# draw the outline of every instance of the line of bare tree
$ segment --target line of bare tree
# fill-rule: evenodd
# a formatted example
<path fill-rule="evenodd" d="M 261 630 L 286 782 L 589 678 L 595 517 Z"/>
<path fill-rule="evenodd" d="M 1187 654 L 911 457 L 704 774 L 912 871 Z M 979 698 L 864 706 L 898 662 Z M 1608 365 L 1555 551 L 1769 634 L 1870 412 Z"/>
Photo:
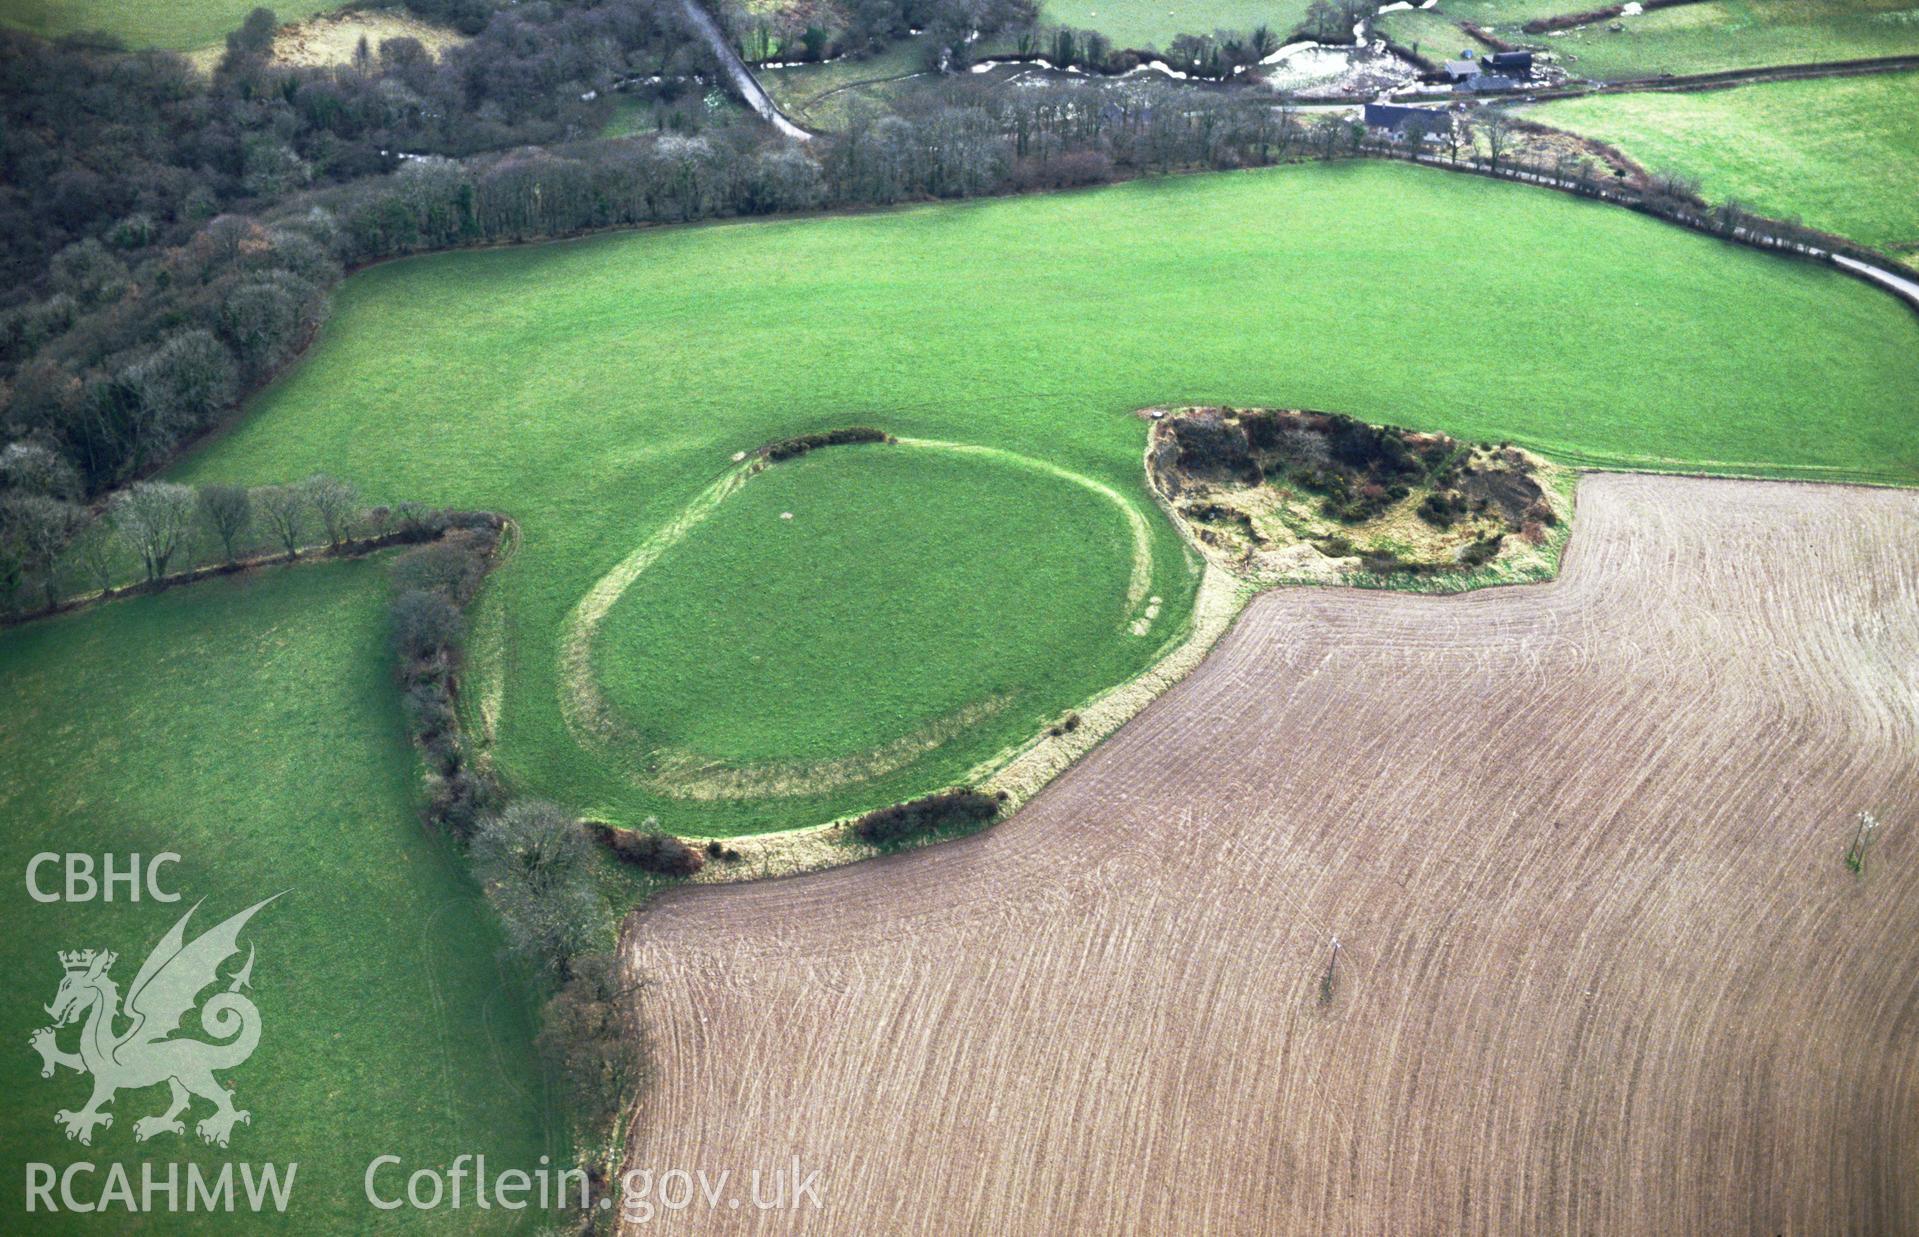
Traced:
<path fill-rule="evenodd" d="M 16 445 L 0 453 L 0 475 L 8 484 L 0 499 L 0 615 L 15 619 L 113 596 L 130 588 L 148 590 L 268 561 L 293 561 L 305 553 L 359 552 L 441 536 L 452 516 L 420 503 L 363 506 L 353 485 L 321 473 L 293 483 L 249 487 L 219 483 L 194 486 L 155 480 L 137 482 L 114 492 L 95 512 L 77 500 L 68 468 L 41 447 Z"/>

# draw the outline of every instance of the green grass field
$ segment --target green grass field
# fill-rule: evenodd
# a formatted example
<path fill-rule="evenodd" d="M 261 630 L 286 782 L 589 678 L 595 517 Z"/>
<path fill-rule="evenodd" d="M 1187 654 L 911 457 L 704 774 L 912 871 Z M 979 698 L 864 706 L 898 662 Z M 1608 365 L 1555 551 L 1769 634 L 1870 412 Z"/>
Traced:
<path fill-rule="evenodd" d="M 1681 170 L 1698 178 L 1708 199 L 1738 198 L 1766 214 L 1800 216 L 1809 224 L 1876 247 L 1911 255 L 1919 246 L 1919 72 L 1865 77 L 1780 82 L 1705 93 L 1641 93 L 1586 97 L 1541 105 L 1530 113 L 1535 119 L 1612 143 L 1649 168 Z"/>
<path fill-rule="evenodd" d="M 1374 36 L 1390 38 L 1394 43 L 1413 51 L 1425 59 L 1437 63 L 1459 57 L 1462 50 L 1473 49 L 1476 55 L 1485 49 L 1461 30 L 1455 19 L 1445 16 L 1437 8 L 1430 10 L 1398 11 L 1378 16 L 1372 25 Z"/>
<path fill-rule="evenodd" d="M 1311 406 L 1473 438 L 1509 438 L 1575 463 L 1919 482 L 1919 320 L 1888 296 L 1820 267 L 1743 250 L 1617 209 L 1542 191 L 1395 164 L 1361 163 L 1143 182 L 1092 192 L 837 217 L 658 230 L 531 248 L 456 253 L 382 265 L 348 280 L 312 354 L 228 434 L 176 470 L 183 479 L 268 481 L 326 469 L 357 482 L 367 496 L 502 509 L 520 521 L 524 544 L 490 584 L 480 659 L 498 681 L 496 760 L 515 785 L 626 824 L 652 813 L 677 832 L 722 833 L 804 824 L 940 786 L 1029 732 L 1030 717 L 1008 707 L 878 784 L 752 803 L 680 800 L 637 785 L 578 744 L 563 714 L 562 633 L 588 591 L 730 469 L 730 455 L 791 434 L 854 424 L 1003 448 L 1084 474 L 1143 504 L 1141 406 L 1172 401 Z M 1046 690 L 1085 697 L 1149 662 L 1157 649 L 1118 632 Z M 1176 626 L 1190 601 L 1191 577 L 1170 528 L 1154 516 L 1152 587 Z M 1076 544 L 1058 487 L 1042 506 L 999 511 L 1008 538 L 1055 528 Z M 924 673 L 959 676 L 958 650 L 934 650 L 951 664 Z"/>
<path fill-rule="evenodd" d="M 359 1231 L 373 1215 L 360 1192 L 366 1162 L 388 1152 L 416 1166 L 443 1166 L 461 1150 L 533 1169 L 542 1153 L 567 1162 L 557 1123 L 550 1130 L 522 989 L 506 982 L 497 961 L 500 932 L 450 848 L 424 832 L 417 817 L 418 762 L 404 741 L 385 643 L 386 579 L 381 561 L 276 568 L 32 624 L 0 636 L 0 820 L 0 863 L 14 876 L 16 905 L 0 955 L 17 990 L 0 1015 L 0 1074 L 8 1100 L 0 1120 L 0 1168 L 17 1192 L 26 1162 L 195 1161 L 214 1169 L 226 1159 L 299 1164 L 287 1226 L 303 1231 Z M 118 952 L 112 973 L 125 993 L 150 948 L 193 901 L 206 899 L 193 922 L 200 931 L 282 889 L 240 938 L 258 949 L 252 978 L 263 1027 L 256 1053 L 223 1078 L 252 1115 L 223 1154 L 192 1135 L 136 1143 L 134 1120 L 165 1108 L 166 1088 L 121 1092 L 91 1148 L 66 1140 L 52 1114 L 86 1103 L 89 1080 L 64 1069 L 47 1081 L 27 1044 L 63 976 L 56 952 L 91 947 Z M 44 851 L 183 856 L 163 879 L 184 901 L 34 904 L 18 886 L 31 855 Z M 395 1224 L 460 1232 L 494 1218 L 468 1210 L 425 1219 L 410 1210 L 389 1217 Z M 117 1213 L 123 1232 L 142 1222 Z"/>
<path fill-rule="evenodd" d="M 162 4 L 152 0 L 0 0 L 0 22 L 50 39 L 83 31 L 100 31 L 119 37 L 129 47 L 189 50 L 220 43 L 258 4 L 253 0 L 184 0 L 180 3 Z M 269 6 L 282 23 L 294 22 L 341 6 L 331 0 L 277 0 Z"/>
<path fill-rule="evenodd" d="M 1094 29 L 1108 36 L 1117 47 L 1168 49 L 1173 38 L 1181 33 L 1210 34 L 1221 29 L 1244 34 L 1264 24 L 1283 42 L 1304 25 L 1308 0 L 1136 0 L 1046 0 L 1042 7 L 1042 21 L 1082 29 Z"/>
<path fill-rule="evenodd" d="M 1870 58 L 1919 52 L 1919 14 L 1904 0 L 1809 0 L 1803 3 L 1722 0 L 1655 11 L 1622 21 L 1625 29 L 1615 35 L 1603 25 L 1584 27 L 1544 42 L 1569 60 L 1569 67 L 1581 76 L 1605 80 L 1662 73 L 1684 74 L 1773 65 Z"/>
<path fill-rule="evenodd" d="M 1123 676 L 1132 660 L 1115 633 L 1133 618 L 1126 596 L 1131 546 L 1126 520 L 1111 502 L 1059 478 L 984 458 L 892 445 L 833 449 L 774 467 L 742 489 L 635 583 L 608 614 L 596 670 L 618 714 L 659 745 L 730 762 L 821 762 L 858 755 L 984 702 L 1019 711 L 1034 730 L 1077 702 L 1085 682 Z M 1019 521 L 1021 512 L 1045 513 L 1043 520 Z"/>
<path fill-rule="evenodd" d="M 759 81 L 783 111 L 812 127 L 830 129 L 844 127 L 847 109 L 857 98 L 879 103 L 894 86 L 895 80 L 926 72 L 929 36 L 902 37 L 875 55 L 859 58 L 843 58 L 824 63 L 796 64 L 789 67 L 755 70 Z"/>
<path fill-rule="evenodd" d="M 1667 73 L 1690 74 L 1780 64 L 1795 64 L 1919 53 L 1919 11 L 1907 0 L 1708 0 L 1620 18 L 1621 32 L 1611 32 L 1603 22 L 1556 33 L 1530 36 L 1520 28 L 1530 19 L 1600 7 L 1597 0 L 1443 0 L 1434 11 L 1454 20 L 1472 20 L 1509 41 L 1551 50 L 1574 75 L 1605 81 Z M 1382 17 L 1382 30 L 1397 31 L 1406 14 Z"/>
<path fill-rule="evenodd" d="M 616 103 L 605 127 L 599 136 L 607 138 L 624 137 L 650 133 L 655 130 L 656 109 L 649 101 L 630 96 L 622 96 Z"/>
<path fill-rule="evenodd" d="M 616 97 L 607 122 L 598 135 L 603 138 L 615 138 L 650 135 L 673 128 L 674 108 L 655 100 L 622 93 Z M 758 123 L 758 117 L 750 112 L 734 97 L 714 88 L 704 98 L 686 105 L 692 108 L 703 133 L 738 123 Z"/>

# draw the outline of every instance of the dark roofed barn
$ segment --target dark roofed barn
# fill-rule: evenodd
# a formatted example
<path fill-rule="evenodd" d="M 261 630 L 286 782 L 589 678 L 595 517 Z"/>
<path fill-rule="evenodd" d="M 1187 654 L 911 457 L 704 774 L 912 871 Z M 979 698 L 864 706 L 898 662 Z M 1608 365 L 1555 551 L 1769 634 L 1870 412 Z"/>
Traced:
<path fill-rule="evenodd" d="M 1452 118 L 1447 112 L 1436 109 L 1370 102 L 1364 105 L 1363 114 L 1364 124 L 1370 129 L 1386 130 L 1403 135 L 1418 133 L 1424 138 L 1444 135 L 1452 130 Z"/>
<path fill-rule="evenodd" d="M 1494 71 L 1504 75 L 1528 75 L 1532 72 L 1533 51 L 1503 51 L 1490 53 L 1481 60 L 1482 66 L 1489 71 Z"/>

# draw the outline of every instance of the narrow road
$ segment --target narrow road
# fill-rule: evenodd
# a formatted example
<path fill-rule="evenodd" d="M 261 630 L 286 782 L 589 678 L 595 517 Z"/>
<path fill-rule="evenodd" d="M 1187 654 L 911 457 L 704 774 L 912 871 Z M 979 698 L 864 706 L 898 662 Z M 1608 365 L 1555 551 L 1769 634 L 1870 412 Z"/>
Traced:
<path fill-rule="evenodd" d="M 781 111 L 740 58 L 711 15 L 697 0 L 679 0 L 680 7 L 695 30 L 708 44 L 736 92 L 755 112 L 786 136 L 801 141 L 811 140 L 812 134 L 792 121 Z"/>
<path fill-rule="evenodd" d="M 1830 259 L 1835 265 L 1854 273 L 1890 291 L 1919 309 L 1919 282 L 1843 255 L 1833 254 Z"/>

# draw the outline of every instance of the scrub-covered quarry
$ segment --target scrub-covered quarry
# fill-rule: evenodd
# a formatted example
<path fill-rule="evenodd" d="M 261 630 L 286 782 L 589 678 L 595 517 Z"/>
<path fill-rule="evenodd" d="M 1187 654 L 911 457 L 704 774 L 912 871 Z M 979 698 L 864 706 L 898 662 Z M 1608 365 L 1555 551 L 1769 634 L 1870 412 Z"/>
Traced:
<path fill-rule="evenodd" d="M 1149 507 L 1140 407 L 1190 403 L 1310 407 L 1482 441 L 1510 441 L 1569 464 L 1908 482 L 1919 480 L 1919 318 L 1884 294 L 1817 265 L 1744 250 L 1613 208 L 1539 190 L 1400 165 L 1357 163 L 1139 183 L 1093 192 L 798 221 L 696 227 L 392 262 L 347 281 L 331 321 L 303 364 L 253 405 L 244 421 L 177 469 L 182 479 L 268 481 L 327 471 L 354 482 L 369 501 L 408 499 L 507 513 L 519 524 L 520 548 L 494 575 L 475 623 L 471 678 L 495 765 L 513 786 L 631 825 L 652 814 L 675 833 L 722 833 L 810 824 L 936 789 L 999 748 L 1014 717 L 1041 715 L 1144 670 L 1183 627 L 1195 586 L 1175 531 Z M 1147 511 L 1160 616 L 1151 638 L 1118 639 L 1104 598 L 1096 621 L 1051 614 L 1031 630 L 1087 644 L 1059 653 L 1072 668 L 884 784 L 853 782 L 823 796 L 784 800 L 662 798 L 569 727 L 568 625 L 583 596 L 755 449 L 779 438 L 856 424 L 878 425 L 898 436 L 993 447 L 1087 477 Z M 1027 486 L 1040 511 L 1006 504 L 999 527 L 1036 565 L 1089 554 L 1085 593 L 1125 590 L 1123 527 L 1076 486 L 938 460 L 900 455 L 899 467 L 937 471 L 932 497 L 966 488 L 990 508 L 997 485 Z M 666 573 L 677 629 L 647 619 L 639 596 L 594 656 L 643 723 L 654 698 L 693 691 L 718 640 L 694 626 L 687 579 Z M 898 602 L 954 567 L 947 557 L 856 582 L 867 606 L 901 605 L 902 634 L 931 622 L 921 646 L 959 637 L 924 601 Z M 862 730 L 840 753 L 902 740 L 980 696 L 950 679 L 938 704 Z M 729 704 L 687 749 L 739 761 L 776 755 Z M 714 564 L 713 589 L 739 590 L 717 570 L 750 523 L 721 504 L 710 554 L 663 555 L 654 569 L 672 574 Z M 770 469 L 727 503 L 886 456 L 874 446 Z M 922 666 L 870 665 L 864 690 L 903 702 Z M 814 640 L 798 616 L 757 639 L 761 657 Z M 790 759 L 832 759 L 823 730 L 794 736 Z M 806 691 L 842 711 L 855 688 L 808 677 Z M 794 533 L 829 491 L 793 492 Z M 844 536 L 876 539 L 842 495 Z"/>
<path fill-rule="evenodd" d="M 31 903 L 18 885 L 0 956 L 13 996 L 0 1011 L 1 1169 L 18 1188 L 27 1162 L 95 1161 L 101 1173 L 75 1179 L 78 1198 L 101 1190 L 107 1163 L 126 1161 L 138 1191 L 140 1161 L 198 1163 L 211 1177 L 227 1161 L 298 1166 L 286 1217 L 303 1232 L 362 1228 L 368 1215 L 361 1178 L 375 1155 L 398 1155 L 410 1168 L 445 1167 L 457 1152 L 483 1153 L 500 1168 L 571 1164 L 562 1120 L 550 1119 L 524 987 L 500 961 L 501 931 L 450 842 L 419 827 L 418 761 L 403 736 L 387 641 L 385 563 L 377 559 L 260 570 L 26 625 L 0 635 L 0 864 L 17 881 L 38 852 L 147 857 L 175 851 L 158 884 L 182 902 L 129 901 L 123 886 L 112 901 Z M 259 1009 L 260 1039 L 250 1058 L 215 1077 L 250 1116 L 224 1149 L 203 1144 L 194 1126 L 214 1109 L 196 1098 L 179 1133 L 138 1138 L 137 1122 L 169 1107 L 166 1086 L 122 1089 L 87 1146 L 65 1140 L 53 1114 L 85 1107 L 93 1080 L 61 1066 L 50 1079 L 28 1045 L 62 981 L 61 951 L 110 950 L 119 956 L 107 974 L 126 995 L 149 952 L 186 909 L 203 899 L 187 937 L 278 893 L 247 925 L 239 956 L 221 965 L 219 992 L 255 948 L 247 992 Z M 506 1226 L 471 1209 L 406 1217 L 442 1232 Z M 222 1039 L 189 1015 L 187 1038 Z M 401 1172 L 380 1181 L 385 1197 L 405 1189 Z M 41 888 L 59 888 L 57 864 L 38 873 Z M 79 1028 L 58 1031 L 58 1047 L 72 1052 Z"/>
<path fill-rule="evenodd" d="M 1157 423 L 1149 460 L 1154 485 L 1206 557 L 1234 574 L 1263 583 L 1336 583 L 1442 591 L 1548 579 L 1555 574 L 1572 510 L 1572 474 L 1510 445 L 1462 443 L 1443 435 L 1372 426 L 1342 416 L 1295 410 L 1239 410 L 1188 409 Z"/>

